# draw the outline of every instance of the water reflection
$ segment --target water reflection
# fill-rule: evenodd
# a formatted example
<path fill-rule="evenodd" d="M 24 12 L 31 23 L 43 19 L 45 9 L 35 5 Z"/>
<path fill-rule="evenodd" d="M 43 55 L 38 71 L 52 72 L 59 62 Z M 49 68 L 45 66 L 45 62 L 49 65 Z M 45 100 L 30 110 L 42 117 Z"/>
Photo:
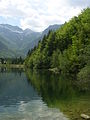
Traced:
<path fill-rule="evenodd" d="M 28 101 L 34 98 L 34 97 L 37 98 L 38 96 L 37 92 L 35 91 L 31 85 L 27 83 L 27 80 L 25 75 L 23 71 L 22 73 L 18 71 L 18 72 L 13 71 L 11 72 L 5 72 L 2 74 L 0 74 L 0 98 L 1 102 L 0 100 L 0 105 L 8 105 L 6 106 L 10 105 L 14 104 L 13 105 L 21 101 L 21 100 L 24 101 Z"/>
<path fill-rule="evenodd" d="M 4 68 L 0 67 L 0 72 L 2 72 L 2 73 L 6 71 L 7 69 L 8 68 Z"/>
<path fill-rule="evenodd" d="M 32 83 L 31 85 L 30 79 L 32 79 L 30 76 L 28 80 L 24 72 L 19 70 L 14 69 L 12 70 L 4 70 L 6 71 L 1 70 L 0 75 L 0 120 L 67 120 L 67 119 L 59 110 L 59 109 L 52 108 L 48 108 L 47 104 L 42 100 L 41 94 L 37 91 L 35 87 L 34 88 Z M 30 71 L 30 75 L 32 74 Z M 28 73 L 29 75 L 29 72 Z"/>
<path fill-rule="evenodd" d="M 71 80 L 73 79 L 68 76 L 68 77 L 64 75 L 57 75 L 53 74 L 48 71 L 32 71 L 28 70 L 27 73 L 28 79 L 30 82 L 42 97 L 44 102 L 47 103 L 48 106 L 52 108 L 58 108 L 71 118 L 71 119 L 76 120 L 81 120 L 80 115 L 82 113 L 84 113 L 90 115 L 90 90 L 88 87 L 87 91 L 82 89 L 84 87 L 79 85 L 79 88 L 76 82 L 75 81 L 77 80 Z"/>

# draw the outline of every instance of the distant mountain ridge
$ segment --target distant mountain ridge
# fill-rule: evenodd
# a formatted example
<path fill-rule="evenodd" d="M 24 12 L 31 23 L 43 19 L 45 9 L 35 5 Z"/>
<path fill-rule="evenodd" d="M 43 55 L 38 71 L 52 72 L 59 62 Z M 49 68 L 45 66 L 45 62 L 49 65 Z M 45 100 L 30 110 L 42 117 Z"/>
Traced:
<path fill-rule="evenodd" d="M 4 53 L 3 55 L 3 51 L 0 51 L 1 58 L 2 57 L 18 57 L 20 56 L 25 57 L 26 53 L 27 55 L 28 50 L 32 48 L 37 45 L 39 40 L 43 38 L 43 36 L 49 32 L 49 30 L 56 30 L 61 26 L 59 25 L 51 25 L 46 29 L 42 32 L 37 32 L 33 31 L 28 28 L 24 30 L 18 27 L 19 26 L 14 26 L 7 24 L 0 24 L 0 48 L 3 48 L 4 49 Z M 5 54 L 5 50 L 7 53 L 9 54 Z M 7 50 L 5 49 L 6 47 L 7 49 Z M 2 46 L 4 47 L 1 47 Z"/>
<path fill-rule="evenodd" d="M 13 26 L 8 24 L 0 24 L 0 28 L 4 28 L 10 30 L 14 32 L 23 32 L 23 30 L 17 26 Z"/>
<path fill-rule="evenodd" d="M 42 35 L 46 35 L 45 34 L 47 35 L 49 31 L 50 30 L 54 31 L 60 28 L 61 26 L 62 25 L 54 24 L 56 25 L 51 25 L 42 32 Z"/>

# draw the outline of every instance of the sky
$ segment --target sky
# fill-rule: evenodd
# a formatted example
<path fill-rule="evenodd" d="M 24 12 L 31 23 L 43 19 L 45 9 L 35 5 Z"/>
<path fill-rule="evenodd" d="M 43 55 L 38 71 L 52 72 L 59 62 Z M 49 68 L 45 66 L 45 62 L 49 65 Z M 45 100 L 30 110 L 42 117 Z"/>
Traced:
<path fill-rule="evenodd" d="M 38 32 L 42 31 L 50 25 L 57 24 L 62 24 L 69 20 L 74 16 L 75 16 L 79 15 L 81 11 L 85 8 L 90 7 L 90 0 L 0 0 L 0 24 L 10 24 L 12 25 L 21 27 L 23 29 L 29 28 L 34 31 L 38 31 Z"/>

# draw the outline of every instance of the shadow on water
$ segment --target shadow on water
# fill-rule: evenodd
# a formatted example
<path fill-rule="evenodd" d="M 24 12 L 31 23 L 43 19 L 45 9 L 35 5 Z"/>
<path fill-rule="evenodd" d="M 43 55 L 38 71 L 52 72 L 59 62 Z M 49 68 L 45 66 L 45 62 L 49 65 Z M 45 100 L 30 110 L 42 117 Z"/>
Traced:
<path fill-rule="evenodd" d="M 52 73 L 48 71 L 35 71 L 27 70 L 26 74 L 28 79 L 28 80 L 33 87 L 38 91 L 38 94 L 42 96 L 43 100 L 48 106 L 48 107 L 55 108 L 59 108 L 63 113 L 67 115 L 73 120 L 83 120 L 80 118 L 80 114 L 84 113 L 90 115 L 90 86 L 90 82 L 88 83 L 87 88 L 88 89 L 84 89 L 82 88 L 87 87 L 82 84 L 80 87 L 79 82 L 80 81 L 73 80 L 69 77 L 71 76 L 59 75 L 57 75 Z"/>

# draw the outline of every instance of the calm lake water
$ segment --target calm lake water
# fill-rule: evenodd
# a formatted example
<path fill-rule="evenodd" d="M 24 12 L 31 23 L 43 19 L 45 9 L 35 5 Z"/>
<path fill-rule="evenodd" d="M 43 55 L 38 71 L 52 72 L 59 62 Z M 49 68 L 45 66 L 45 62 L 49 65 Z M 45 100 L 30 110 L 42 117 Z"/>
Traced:
<path fill-rule="evenodd" d="M 42 71 L 38 72 L 34 71 L 27 70 L 29 71 L 24 72 L 20 70 L 8 70 L 10 71 L 5 70 L 1 70 L 0 73 L 0 120 L 69 120 L 69 118 L 81 120 L 78 118 L 79 114 L 83 112 L 89 114 L 90 112 L 90 93 L 88 89 L 87 90 L 83 87 L 80 88 L 80 86 L 72 84 L 73 83 L 70 79 L 68 80 L 63 76 L 56 75 L 48 72 L 46 71 Z"/>

